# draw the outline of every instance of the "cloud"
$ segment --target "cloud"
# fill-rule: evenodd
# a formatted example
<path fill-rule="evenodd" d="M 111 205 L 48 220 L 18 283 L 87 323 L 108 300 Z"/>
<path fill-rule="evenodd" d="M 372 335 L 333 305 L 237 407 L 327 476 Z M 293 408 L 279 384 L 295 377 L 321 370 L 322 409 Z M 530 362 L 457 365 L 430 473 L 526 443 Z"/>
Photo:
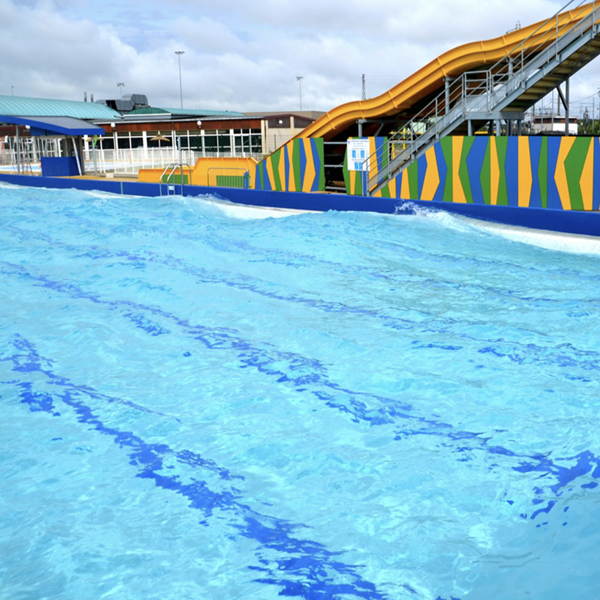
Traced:
<path fill-rule="evenodd" d="M 368 3 L 356 0 L 306 0 L 302 3 L 290 0 L 194 0 L 146 1 L 142 7 L 132 0 L 60 0 L 30 1 L 0 0 L 0 53 L 10 59 L 0 62 L 0 93 L 9 94 L 13 84 L 17 95 L 73 99 L 81 99 L 85 90 L 99 98 L 117 97 L 117 82 L 125 82 L 125 93 L 145 93 L 153 105 L 165 107 L 179 106 L 179 72 L 176 51 L 184 51 L 181 62 L 184 103 L 191 107 L 238 110 L 282 110 L 299 108 L 300 85 L 295 77 L 302 76 L 302 107 L 325 110 L 361 96 L 361 75 L 365 73 L 369 97 L 382 93 L 442 53 L 460 44 L 502 35 L 519 21 L 523 25 L 551 16 L 561 5 L 549 0 L 486 0 L 432 0 L 422 3 L 394 0 L 372 0 Z M 593 64 L 572 82 L 572 97 L 579 98 L 596 93 L 599 68 Z"/>

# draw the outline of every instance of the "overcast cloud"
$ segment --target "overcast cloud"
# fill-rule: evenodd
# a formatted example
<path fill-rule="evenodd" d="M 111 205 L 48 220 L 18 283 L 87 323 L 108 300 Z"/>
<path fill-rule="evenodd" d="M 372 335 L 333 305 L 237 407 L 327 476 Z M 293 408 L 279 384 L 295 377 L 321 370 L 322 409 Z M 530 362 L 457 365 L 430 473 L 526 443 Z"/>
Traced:
<path fill-rule="evenodd" d="M 247 111 L 299 109 L 301 88 L 296 78 L 301 75 L 303 109 L 324 110 L 361 97 L 361 76 L 365 73 L 368 97 L 382 93 L 443 52 L 462 43 L 496 37 L 520 24 L 526 25 L 553 15 L 564 3 L 547 0 L 429 0 L 425 2 L 402 0 L 303 0 L 179 0 L 159 1 L 41 0 L 0 0 L 0 94 L 81 100 L 85 91 L 96 99 L 119 97 L 118 82 L 124 83 L 124 93 L 145 93 L 153 106 L 175 107 L 180 105 L 177 49 L 185 52 L 181 58 L 184 105 L 188 107 Z M 590 104 L 600 85 L 600 64 L 596 60 L 572 81 L 572 100 Z"/>

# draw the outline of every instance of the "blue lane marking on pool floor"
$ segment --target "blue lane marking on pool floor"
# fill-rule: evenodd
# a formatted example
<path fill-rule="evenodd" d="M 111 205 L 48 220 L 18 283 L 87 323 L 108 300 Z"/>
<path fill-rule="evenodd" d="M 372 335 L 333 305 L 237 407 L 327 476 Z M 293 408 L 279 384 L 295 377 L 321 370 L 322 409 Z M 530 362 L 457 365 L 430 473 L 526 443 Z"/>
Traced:
<path fill-rule="evenodd" d="M 178 462 L 185 463 L 201 471 L 205 469 L 215 472 L 226 481 L 244 479 L 189 451 L 175 451 L 165 444 L 148 444 L 134 433 L 105 426 L 97 410 L 90 408 L 84 400 L 92 398 L 106 401 L 105 396 L 87 388 L 78 386 L 41 365 L 51 362 L 40 356 L 32 345 L 24 338 L 17 338 L 13 343 L 17 352 L 11 356 L 0 358 L 0 362 L 12 364 L 12 371 L 23 373 L 42 373 L 54 384 L 67 389 L 54 394 L 37 392 L 29 382 L 0 381 L 0 385 L 17 386 L 22 404 L 27 404 L 32 412 L 45 411 L 58 418 L 57 405 L 58 401 L 73 410 L 81 424 L 92 426 L 95 431 L 113 438 L 116 444 L 128 453 L 129 463 L 138 468 L 137 477 L 152 480 L 158 488 L 183 495 L 190 500 L 190 508 L 201 511 L 205 523 L 216 510 L 232 511 L 243 520 L 241 524 L 232 523 L 239 535 L 256 540 L 262 547 L 292 557 L 279 559 L 275 564 L 263 559 L 258 561 L 262 564 L 247 567 L 263 574 L 257 582 L 282 587 L 281 595 L 314 598 L 334 598 L 341 594 L 372 600 L 381 600 L 387 597 L 379 592 L 373 584 L 360 578 L 357 567 L 346 565 L 338 559 L 343 553 L 330 551 L 319 543 L 294 537 L 295 533 L 306 526 L 288 522 L 257 512 L 244 503 L 239 490 L 233 488 L 214 493 L 204 482 L 193 477 L 189 483 L 181 482 L 178 477 L 165 475 L 163 463 L 166 456 L 173 455 Z M 348 583 L 342 584 L 329 583 L 329 570 L 349 579 Z M 294 576 L 301 576 L 302 581 L 295 581 Z"/>
<path fill-rule="evenodd" d="M 232 350 L 238 354 L 243 366 L 253 368 L 264 374 L 277 377 L 278 384 L 288 382 L 296 387 L 310 387 L 314 385 L 325 389 L 311 391 L 315 396 L 337 410 L 348 413 L 356 421 L 365 421 L 372 425 L 392 423 L 397 419 L 412 420 L 421 425 L 423 429 L 403 428 L 397 432 L 395 439 L 399 441 L 406 437 L 415 435 L 438 436 L 461 442 L 468 440 L 472 446 L 461 446 L 460 452 L 480 449 L 491 454 L 519 459 L 519 464 L 510 468 L 520 472 L 536 472 L 555 475 L 557 482 L 548 487 L 555 494 L 578 477 L 588 474 L 595 478 L 600 478 L 600 459 L 587 451 L 575 456 L 557 458 L 554 462 L 544 455 L 522 455 L 505 448 L 487 445 L 490 439 L 479 433 L 455 430 L 453 426 L 430 417 L 412 415 L 407 412 L 412 410 L 410 406 L 394 407 L 395 400 L 342 388 L 328 380 L 324 366 L 312 359 L 267 348 L 258 348 L 238 337 L 237 332 L 193 325 L 159 308 L 118 301 L 104 300 L 100 295 L 83 291 L 73 284 L 54 281 L 45 276 L 33 276 L 17 265 L 5 265 L 16 270 L 20 275 L 54 291 L 69 294 L 72 298 L 86 300 L 113 308 L 133 308 L 174 322 L 206 347 L 213 350 Z M 130 311 L 124 311 L 123 315 L 148 334 L 155 336 L 157 331 L 167 330 L 140 314 L 132 319 Z M 578 366 L 584 370 L 599 369 L 600 354 L 585 352 L 581 356 Z M 385 403 L 384 407 L 375 408 L 365 405 L 360 397 Z M 282 362 L 288 363 L 285 370 L 273 369 L 271 365 Z M 339 403 L 339 393 L 349 396 L 348 403 Z M 529 348 L 531 360 L 540 360 L 535 357 L 536 348 Z M 575 467 L 560 466 L 559 462 L 575 462 Z M 286 373 L 294 373 L 297 369 L 303 373 L 297 377 L 289 377 Z M 543 513 L 539 509 L 532 512 L 532 519 Z M 549 500 L 547 507 L 548 513 L 555 504 Z M 480 352 L 488 353 L 488 349 L 484 348 Z"/>

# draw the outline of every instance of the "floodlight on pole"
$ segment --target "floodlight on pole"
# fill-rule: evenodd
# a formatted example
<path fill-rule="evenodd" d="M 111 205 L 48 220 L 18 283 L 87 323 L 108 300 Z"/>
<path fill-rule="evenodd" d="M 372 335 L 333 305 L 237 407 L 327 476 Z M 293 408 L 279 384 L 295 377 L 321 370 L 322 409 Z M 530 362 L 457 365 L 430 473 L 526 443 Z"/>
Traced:
<path fill-rule="evenodd" d="M 120 89 L 120 93 L 121 99 L 123 96 L 123 88 L 125 84 L 121 82 L 119 83 L 117 83 L 117 85 Z"/>
<path fill-rule="evenodd" d="M 303 76 L 297 76 L 296 78 L 299 84 L 299 91 L 300 107 L 300 111 L 302 111 L 302 86 L 301 81 L 302 83 Z"/>
<path fill-rule="evenodd" d="M 183 102 L 182 85 L 181 64 L 181 55 L 185 53 L 184 51 L 174 51 L 176 52 L 174 53 L 178 55 L 179 68 L 179 72 L 180 92 L 180 99 L 181 107 L 183 110 Z"/>

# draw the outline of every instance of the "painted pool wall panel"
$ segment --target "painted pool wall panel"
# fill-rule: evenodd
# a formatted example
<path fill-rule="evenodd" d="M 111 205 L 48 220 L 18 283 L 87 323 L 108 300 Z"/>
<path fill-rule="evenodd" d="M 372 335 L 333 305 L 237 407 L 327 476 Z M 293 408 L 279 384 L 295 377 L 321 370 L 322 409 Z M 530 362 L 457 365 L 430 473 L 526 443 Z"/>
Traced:
<path fill-rule="evenodd" d="M 562 211 L 598 211 L 600 207 L 600 139 L 583 137 L 461 137 L 457 136 L 443 139 L 395 178 L 395 187 L 391 181 L 387 189 L 396 189 L 395 197 L 403 200 L 442 201 L 446 203 L 459 203 L 528 208 L 547 208 Z"/>
<path fill-rule="evenodd" d="M 323 192 L 325 188 L 324 155 L 324 144 L 323 139 L 317 138 L 293 139 L 256 165 L 254 184 L 256 190 L 265 191 L 292 192 Z"/>

